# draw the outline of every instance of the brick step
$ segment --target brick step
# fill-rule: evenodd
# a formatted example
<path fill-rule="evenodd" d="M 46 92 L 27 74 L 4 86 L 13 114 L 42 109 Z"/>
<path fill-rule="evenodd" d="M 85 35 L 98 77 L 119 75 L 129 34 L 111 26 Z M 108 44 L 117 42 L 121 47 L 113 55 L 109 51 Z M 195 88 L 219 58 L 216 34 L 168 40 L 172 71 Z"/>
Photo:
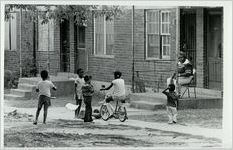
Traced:
<path fill-rule="evenodd" d="M 154 110 L 163 109 L 165 108 L 165 104 L 163 103 L 150 102 L 146 101 L 133 101 L 131 102 L 130 103 L 130 107 L 139 109 Z"/>
<path fill-rule="evenodd" d="M 32 91 L 27 90 L 15 89 L 11 89 L 10 93 L 13 95 L 20 96 L 27 98 L 30 98 L 31 96 Z"/>
<path fill-rule="evenodd" d="M 25 84 L 22 83 L 18 85 L 18 89 L 31 91 L 34 90 L 35 90 L 36 86 L 37 85 Z"/>
<path fill-rule="evenodd" d="M 10 94 L 4 94 L 4 99 L 7 100 L 28 100 L 28 98 L 26 98 L 23 96 L 16 95 Z"/>

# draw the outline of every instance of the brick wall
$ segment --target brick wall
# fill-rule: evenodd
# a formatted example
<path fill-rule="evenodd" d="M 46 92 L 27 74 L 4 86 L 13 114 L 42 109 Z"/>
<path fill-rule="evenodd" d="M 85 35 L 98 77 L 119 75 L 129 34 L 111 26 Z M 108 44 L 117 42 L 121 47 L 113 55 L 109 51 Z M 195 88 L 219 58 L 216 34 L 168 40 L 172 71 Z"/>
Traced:
<path fill-rule="evenodd" d="M 175 63 L 176 57 L 176 25 L 174 20 L 176 17 L 176 11 L 175 7 L 170 9 L 160 9 L 163 10 L 170 11 L 170 21 L 171 45 L 170 50 L 171 56 L 170 60 L 145 60 L 145 51 L 146 51 L 145 47 L 145 43 L 144 41 L 145 37 L 144 32 L 145 32 L 144 25 L 145 27 L 144 20 L 144 10 L 135 10 L 135 57 L 136 61 L 135 70 L 140 70 L 145 71 L 140 74 L 143 78 L 147 86 L 157 87 L 158 85 L 158 81 L 160 87 L 164 87 L 166 83 L 166 79 L 171 76 L 174 71 L 176 67 Z"/>
<path fill-rule="evenodd" d="M 196 59 L 197 65 L 196 63 L 197 68 L 196 69 L 197 73 L 196 74 L 196 78 L 199 80 L 196 80 L 197 84 L 196 82 L 197 87 L 204 87 L 204 57 L 205 53 L 204 46 L 204 17 L 203 8 L 198 8 L 196 12 L 197 12 L 196 17 Z"/>
<path fill-rule="evenodd" d="M 13 51 L 7 50 L 5 52 L 4 67 L 5 70 L 9 70 L 19 72 L 20 63 L 19 62 L 19 53 L 18 49 L 17 51 Z"/>
<path fill-rule="evenodd" d="M 130 9 L 125 11 L 123 15 L 117 17 L 114 21 L 114 40 L 114 58 L 97 57 L 92 55 L 93 49 L 93 26 L 90 22 L 86 30 L 86 46 L 89 53 L 89 57 L 88 66 L 90 74 L 92 75 L 94 80 L 102 81 L 106 81 L 110 82 L 113 78 L 112 72 L 117 69 L 123 72 L 122 78 L 124 78 L 127 84 L 131 84 L 132 78 L 132 10 Z M 161 75 L 163 81 L 159 86 L 164 86 L 166 82 L 166 78 L 171 75 L 176 66 L 174 62 L 176 58 L 176 27 L 175 22 L 176 14 L 175 9 L 170 9 L 171 19 L 170 32 L 171 30 L 171 60 L 166 61 L 162 60 L 156 61 L 149 61 L 145 60 L 144 29 L 144 9 L 136 9 L 135 12 L 135 33 L 134 38 L 135 46 L 134 44 L 135 52 L 135 70 L 142 70 L 146 71 L 155 69 L 155 71 L 149 72 L 144 72 L 140 75 L 147 81 L 147 84 L 151 86 L 154 85 L 156 80 L 156 87 L 158 81 L 161 80 Z"/>
<path fill-rule="evenodd" d="M 53 50 L 48 53 L 47 51 L 38 51 L 37 49 L 36 56 L 37 61 L 38 65 L 38 68 L 39 72 L 44 69 L 47 70 L 48 68 L 48 62 L 49 64 L 49 73 L 53 75 L 56 75 L 57 71 L 58 73 L 60 69 L 60 30 L 59 23 L 54 23 L 54 26 L 52 28 L 54 31 L 53 35 L 54 33 L 53 43 L 55 43 L 51 46 Z"/>
<path fill-rule="evenodd" d="M 18 71 L 19 73 L 20 61 L 20 53 L 19 55 L 20 49 L 20 43 L 21 45 L 22 66 L 26 64 L 23 63 L 28 59 L 32 59 L 33 57 L 33 23 L 28 17 L 25 12 L 23 12 L 22 19 L 22 28 L 21 43 L 20 40 L 20 15 L 21 14 L 17 13 L 17 49 L 14 51 L 6 50 L 5 53 L 4 62 L 5 60 L 4 66 L 6 70 Z M 55 24 L 54 29 L 54 48 L 53 46 L 54 51 L 49 52 L 50 64 L 50 72 L 51 74 L 55 74 L 59 71 L 60 63 L 60 31 L 59 24 Z M 46 51 L 38 51 L 36 47 L 36 56 L 38 71 L 40 71 L 44 69 L 47 69 L 48 56 Z M 36 25 L 36 30 L 38 30 L 37 27 Z"/>
<path fill-rule="evenodd" d="M 33 56 L 33 23 L 29 19 L 25 12 L 22 13 L 22 29 L 21 34 L 22 32 L 21 39 L 21 43 L 20 40 L 20 27 L 21 29 L 20 22 L 20 13 L 18 12 L 16 16 L 17 22 L 17 27 L 16 25 L 17 31 L 17 46 L 16 50 L 13 51 L 9 50 L 5 50 L 4 63 L 4 69 L 8 70 L 17 71 L 19 72 L 20 68 L 20 43 L 21 45 L 21 58 L 22 66 L 24 65 L 23 62 L 24 62 L 28 59 L 31 59 Z"/>

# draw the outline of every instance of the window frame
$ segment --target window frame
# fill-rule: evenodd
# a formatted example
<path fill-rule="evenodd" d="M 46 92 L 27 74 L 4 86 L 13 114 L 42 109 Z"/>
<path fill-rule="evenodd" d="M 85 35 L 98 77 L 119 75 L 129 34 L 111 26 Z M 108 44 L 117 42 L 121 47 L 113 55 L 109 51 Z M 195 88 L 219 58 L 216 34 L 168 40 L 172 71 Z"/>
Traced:
<path fill-rule="evenodd" d="M 4 50 L 13 51 L 17 51 L 17 43 L 18 45 L 17 36 L 18 29 L 17 22 L 17 16 L 18 16 L 16 11 L 10 12 L 12 14 L 10 15 L 15 14 L 12 17 L 14 18 L 9 18 L 9 20 L 8 21 L 4 20 Z M 7 32 L 8 30 L 8 32 L 6 36 L 6 31 L 5 27 L 7 22 L 8 28 Z M 6 48 L 6 37 L 7 36 L 8 36 L 8 41 L 7 45 L 8 45 L 7 47 L 9 48 Z M 12 41 L 12 37 L 14 37 L 14 42 L 16 43 L 12 44 L 13 39 Z M 14 19 L 15 24 L 12 24 L 12 19 Z M 12 29 L 14 28 L 15 30 L 13 31 Z M 14 48 L 12 48 L 13 46 L 14 44 Z M 12 33 L 15 32 L 14 34 Z"/>
<path fill-rule="evenodd" d="M 54 31 L 55 23 L 53 19 L 50 19 L 48 23 L 44 24 L 41 24 L 41 20 L 42 21 L 38 16 L 38 31 L 37 29 L 38 35 L 38 41 L 37 39 L 38 47 L 38 52 L 53 52 L 55 51 L 54 46 L 54 38 L 55 38 L 54 34 L 55 30 Z M 47 44 L 47 49 L 45 50 L 41 49 L 40 46 L 40 28 L 41 26 L 45 26 L 46 27 L 43 27 L 47 29 L 48 37 L 47 35 L 46 40 L 49 42 L 45 44 Z M 52 42 L 51 44 L 50 36 L 53 36 L 52 41 Z M 52 33 L 51 31 L 50 28 L 51 29 L 53 29 Z M 52 50 L 51 48 L 52 46 Z"/>
<path fill-rule="evenodd" d="M 149 9 L 145 10 L 145 37 L 146 35 L 145 42 L 146 46 L 144 47 L 146 48 L 145 53 L 145 59 L 148 60 L 169 60 L 171 59 L 170 54 L 171 56 L 171 41 L 170 24 L 171 24 L 170 17 L 170 11 L 168 10 L 158 10 Z M 159 56 L 157 57 L 149 57 L 148 54 L 148 46 L 149 42 L 148 35 L 151 35 L 149 34 L 154 35 L 158 35 L 159 37 L 159 47 L 158 52 L 159 50 Z M 152 24 L 157 24 L 159 29 L 159 33 L 158 34 L 152 33 L 148 33 L 148 12 L 156 12 L 160 14 L 158 14 L 159 18 L 157 18 L 157 21 L 160 21 Z M 162 25 L 164 24 L 168 24 L 168 33 L 162 33 Z M 162 22 L 162 14 L 165 14 L 163 13 L 168 13 L 168 22 Z M 163 54 L 164 50 L 164 46 L 168 47 L 169 53 L 169 55 L 165 55 Z M 164 44 L 163 40 L 167 35 L 169 39 L 169 44 Z"/>
<path fill-rule="evenodd" d="M 112 58 L 114 58 L 114 48 L 112 54 L 110 55 L 106 54 L 107 50 L 106 48 L 107 46 L 107 38 L 106 40 L 107 35 L 106 26 L 107 22 L 106 19 L 106 15 L 102 15 L 104 16 L 96 16 L 99 17 L 104 17 L 103 21 L 104 19 L 103 27 L 104 25 L 103 29 L 104 27 L 104 35 L 103 33 L 104 37 L 104 54 L 97 54 L 96 51 L 96 17 L 93 17 L 94 20 L 93 21 L 94 25 L 93 23 L 94 29 L 94 33 L 93 31 L 94 35 L 94 48 L 93 55 L 96 57 Z M 114 24 L 114 20 L 110 20 L 113 21 L 113 26 Z M 113 35 L 114 37 L 114 32 Z"/>

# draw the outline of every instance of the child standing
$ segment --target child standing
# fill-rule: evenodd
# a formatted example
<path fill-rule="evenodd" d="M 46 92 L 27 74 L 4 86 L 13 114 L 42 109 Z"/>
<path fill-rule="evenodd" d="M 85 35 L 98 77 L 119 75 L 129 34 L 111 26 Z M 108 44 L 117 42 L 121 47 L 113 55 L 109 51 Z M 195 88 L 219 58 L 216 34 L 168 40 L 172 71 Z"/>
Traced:
<path fill-rule="evenodd" d="M 36 92 L 39 92 L 39 97 L 38 106 L 37 108 L 35 121 L 33 123 L 35 126 L 37 123 L 38 119 L 42 106 L 44 106 L 44 114 L 43 123 L 46 124 L 47 112 L 48 108 L 51 104 L 50 98 L 51 96 L 50 89 L 56 90 L 56 88 L 52 82 L 48 80 L 49 76 L 47 71 L 46 70 L 42 70 L 44 71 L 41 71 L 41 75 L 42 81 L 39 82 L 36 88 Z"/>
<path fill-rule="evenodd" d="M 168 88 L 167 88 L 163 91 L 161 92 L 167 96 L 167 107 L 166 105 L 167 112 L 169 119 L 168 124 L 176 123 L 177 121 L 177 110 L 178 100 L 178 96 L 174 90 L 175 90 L 175 85 L 173 84 L 169 84 Z M 166 91 L 169 90 L 168 92 Z"/>
<path fill-rule="evenodd" d="M 85 77 L 84 75 L 84 79 L 85 83 L 82 87 L 82 92 L 84 100 L 85 106 L 86 104 L 85 111 L 84 122 L 91 122 L 93 121 L 92 116 L 92 108 L 91 101 L 92 103 L 92 98 L 94 91 L 93 85 L 91 83 L 91 77 L 86 75 Z"/>
<path fill-rule="evenodd" d="M 79 68 L 77 71 L 78 76 L 77 77 L 75 80 L 75 95 L 76 105 L 79 105 L 77 109 L 75 111 L 75 118 L 79 118 L 78 117 L 80 110 L 82 102 L 83 97 L 82 95 L 82 91 L 81 89 L 84 84 L 84 79 L 83 77 L 84 73 L 83 69 Z"/>

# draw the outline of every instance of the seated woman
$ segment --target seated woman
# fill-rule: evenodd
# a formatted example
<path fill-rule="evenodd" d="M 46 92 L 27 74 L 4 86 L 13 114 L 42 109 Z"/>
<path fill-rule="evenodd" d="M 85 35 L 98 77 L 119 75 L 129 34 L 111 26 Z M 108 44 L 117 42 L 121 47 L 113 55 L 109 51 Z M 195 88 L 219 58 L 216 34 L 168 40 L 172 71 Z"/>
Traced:
<path fill-rule="evenodd" d="M 177 71 L 178 72 L 177 79 L 176 77 L 176 73 L 173 74 L 173 76 L 167 79 L 167 87 L 168 85 L 174 83 L 178 90 L 178 95 L 180 95 L 180 86 L 183 85 L 190 83 L 193 77 L 193 67 L 191 63 L 182 52 L 178 58 L 179 59 Z"/>

